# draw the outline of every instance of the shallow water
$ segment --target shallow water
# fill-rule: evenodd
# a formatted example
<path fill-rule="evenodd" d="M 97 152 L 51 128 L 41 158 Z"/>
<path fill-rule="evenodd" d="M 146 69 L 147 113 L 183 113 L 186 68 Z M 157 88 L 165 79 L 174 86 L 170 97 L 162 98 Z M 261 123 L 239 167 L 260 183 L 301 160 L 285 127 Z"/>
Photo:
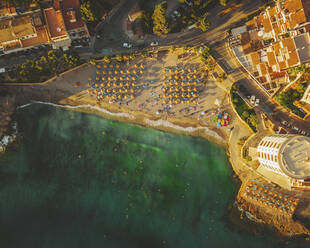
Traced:
<path fill-rule="evenodd" d="M 233 206 L 239 183 L 233 181 L 231 168 L 224 149 L 201 138 L 173 134 L 109 120 L 92 115 L 70 111 L 45 105 L 35 104 L 20 110 L 17 116 L 20 132 L 23 138 L 0 157 L 0 247 L 21 247 L 25 248 L 46 247 L 166 247 L 248 247 L 284 247 L 271 237 L 270 231 L 254 235 L 253 231 L 240 228 L 238 222 L 239 214 Z M 248 224 L 243 220 L 243 226 Z"/>

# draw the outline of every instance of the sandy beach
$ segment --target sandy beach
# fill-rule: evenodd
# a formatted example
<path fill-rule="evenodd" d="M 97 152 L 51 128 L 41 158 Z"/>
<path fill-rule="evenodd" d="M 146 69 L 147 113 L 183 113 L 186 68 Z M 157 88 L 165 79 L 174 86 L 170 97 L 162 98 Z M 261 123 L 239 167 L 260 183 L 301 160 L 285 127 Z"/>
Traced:
<path fill-rule="evenodd" d="M 134 92 L 134 98 L 118 100 L 109 98 L 99 99 L 90 86 L 90 80 L 98 75 L 98 64 L 102 68 L 105 63 L 100 61 L 96 66 L 87 64 L 75 71 L 74 70 L 63 75 L 45 85 L 15 86 L 5 87 L 11 95 L 16 95 L 16 105 L 20 106 L 35 102 L 55 105 L 72 110 L 95 114 L 103 117 L 144 126 L 177 133 L 203 137 L 222 146 L 227 148 L 227 153 L 234 171 L 244 185 L 249 178 L 259 176 L 241 159 L 239 139 L 250 136 L 252 132 L 248 127 L 234 112 L 229 101 L 229 90 L 233 82 L 230 78 L 222 82 L 215 81 L 212 76 L 208 74 L 200 60 L 199 56 L 187 52 L 185 58 L 179 58 L 185 53 L 180 49 L 172 53 L 158 54 L 158 58 L 138 58 L 129 62 L 122 62 L 120 67 L 131 72 L 138 69 L 134 66 L 143 64 L 144 71 L 134 82 L 140 88 Z M 186 70 L 193 68 L 189 76 L 190 81 L 194 75 L 199 82 L 196 86 L 198 99 L 197 97 L 192 101 L 187 102 L 167 103 L 162 96 L 168 92 L 164 90 L 165 76 L 167 69 L 177 67 Z M 244 211 L 249 211 L 259 219 L 263 219 L 265 223 L 273 223 L 281 233 L 289 235 L 309 232 L 302 227 L 289 229 L 289 234 L 278 226 L 278 217 L 283 219 L 282 223 L 293 223 L 291 216 L 278 215 L 266 216 L 264 207 L 242 204 Z M 231 120 L 220 128 L 215 120 L 219 112 L 227 112 Z M 104 82 L 100 81 L 98 85 Z M 275 220 L 274 216 L 278 216 Z"/>

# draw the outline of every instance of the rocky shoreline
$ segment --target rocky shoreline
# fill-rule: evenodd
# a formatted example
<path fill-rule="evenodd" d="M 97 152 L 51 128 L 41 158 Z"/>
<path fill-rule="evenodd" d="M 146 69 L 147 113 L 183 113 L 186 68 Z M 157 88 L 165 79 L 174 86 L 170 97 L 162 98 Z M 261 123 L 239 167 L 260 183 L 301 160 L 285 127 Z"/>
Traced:
<path fill-rule="evenodd" d="M 17 123 L 13 121 L 13 116 L 15 112 L 16 108 L 16 96 L 5 91 L 2 91 L 0 95 L 0 152 L 1 152 L 5 151 L 7 145 L 11 143 L 15 140 L 17 133 Z"/>
<path fill-rule="evenodd" d="M 0 133 L 0 139 L 11 131 L 10 126 L 12 122 L 12 118 L 17 106 L 28 104 L 35 101 L 48 102 L 52 104 L 57 104 L 72 110 L 96 114 L 108 118 L 124 122 L 128 122 L 144 126 L 177 133 L 203 137 L 224 147 L 226 147 L 228 156 L 234 171 L 243 184 L 253 172 L 241 162 L 240 155 L 237 150 L 238 139 L 244 136 L 244 133 L 247 128 L 236 116 L 232 125 L 235 128 L 231 131 L 226 131 L 215 128 L 206 123 L 185 117 L 179 118 L 168 116 L 158 116 L 145 112 L 132 109 L 128 109 L 124 106 L 118 106 L 111 104 L 97 103 L 96 99 L 90 99 L 81 93 L 86 87 L 77 88 L 72 84 L 73 80 L 60 78 L 44 86 L 11 86 L 0 88 L 1 92 L 8 91 L 0 97 L 0 112 L 1 116 Z M 240 201 L 243 209 L 250 213 L 257 219 L 261 219 L 265 223 L 269 223 L 278 229 L 280 233 L 290 236 L 302 233 L 309 235 L 309 231 L 298 224 L 295 225 L 295 221 L 292 216 L 285 220 L 280 218 L 281 222 L 269 215 L 264 213 L 264 208 L 259 209 L 259 212 L 252 210 L 256 208 L 250 202 Z M 89 74 L 88 70 L 95 70 L 92 67 L 86 66 L 77 72 L 70 72 L 68 78 L 73 73 L 80 78 L 85 77 L 84 82 Z M 277 222 L 281 223 L 278 226 Z"/>

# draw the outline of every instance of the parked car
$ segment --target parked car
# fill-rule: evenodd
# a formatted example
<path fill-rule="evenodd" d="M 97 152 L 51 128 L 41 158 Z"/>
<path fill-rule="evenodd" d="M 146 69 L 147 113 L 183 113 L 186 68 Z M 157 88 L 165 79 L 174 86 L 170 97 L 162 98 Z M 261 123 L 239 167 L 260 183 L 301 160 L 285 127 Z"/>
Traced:
<path fill-rule="evenodd" d="M 254 104 L 255 102 L 255 96 L 253 94 L 250 99 L 251 104 Z"/>
<path fill-rule="evenodd" d="M 153 43 L 152 41 L 150 45 L 153 46 L 158 46 L 158 41 L 153 41 Z"/>
<path fill-rule="evenodd" d="M 300 130 L 299 129 L 298 127 L 294 126 L 292 126 L 292 129 L 296 131 Z"/>
<path fill-rule="evenodd" d="M 123 47 L 126 48 L 132 48 L 132 44 L 130 43 L 123 43 Z"/>
<path fill-rule="evenodd" d="M 258 106 L 260 101 L 261 100 L 257 99 L 255 101 L 255 106 Z"/>

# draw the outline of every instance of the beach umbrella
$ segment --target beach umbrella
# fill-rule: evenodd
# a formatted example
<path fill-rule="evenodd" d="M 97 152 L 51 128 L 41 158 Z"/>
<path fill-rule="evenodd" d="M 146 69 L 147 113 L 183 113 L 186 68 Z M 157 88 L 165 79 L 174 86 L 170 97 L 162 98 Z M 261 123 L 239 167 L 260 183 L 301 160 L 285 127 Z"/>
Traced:
<path fill-rule="evenodd" d="M 118 71 L 116 70 L 115 69 L 114 74 L 118 74 Z"/>
<path fill-rule="evenodd" d="M 87 78 L 89 79 L 90 82 L 92 79 L 92 77 Z"/>
<path fill-rule="evenodd" d="M 141 63 L 140 68 L 144 68 L 144 65 L 142 64 Z"/>
<path fill-rule="evenodd" d="M 113 68 L 113 64 L 110 64 L 109 67 L 112 68 Z"/>
<path fill-rule="evenodd" d="M 116 68 L 119 68 L 120 67 L 119 64 L 116 64 Z"/>
<path fill-rule="evenodd" d="M 100 74 L 100 71 L 96 71 L 96 74 Z"/>
<path fill-rule="evenodd" d="M 136 77 L 132 76 L 132 80 L 136 80 Z"/>
<path fill-rule="evenodd" d="M 102 66 L 105 68 L 107 68 L 107 65 L 105 64 Z"/>
<path fill-rule="evenodd" d="M 138 67 L 136 63 L 134 66 L 136 69 Z"/>
<path fill-rule="evenodd" d="M 127 99 L 127 95 L 124 95 L 124 99 Z"/>
<path fill-rule="evenodd" d="M 112 73 L 112 71 L 109 71 L 108 74 L 111 75 Z"/>
<path fill-rule="evenodd" d="M 134 97 L 134 94 L 131 94 L 131 99 L 135 98 Z"/>
<path fill-rule="evenodd" d="M 121 93 L 122 93 L 122 89 L 117 90 Z"/>
<path fill-rule="evenodd" d="M 128 73 L 126 74 L 130 74 L 130 70 L 125 71 Z"/>

